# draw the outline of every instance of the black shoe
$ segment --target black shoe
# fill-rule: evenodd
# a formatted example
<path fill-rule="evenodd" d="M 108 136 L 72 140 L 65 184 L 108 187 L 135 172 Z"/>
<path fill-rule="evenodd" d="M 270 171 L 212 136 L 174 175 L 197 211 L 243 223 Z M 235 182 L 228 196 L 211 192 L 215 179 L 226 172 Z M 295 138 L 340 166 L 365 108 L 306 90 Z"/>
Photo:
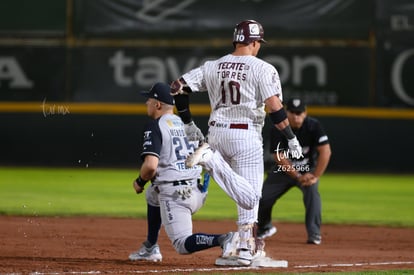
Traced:
<path fill-rule="evenodd" d="M 306 243 L 311 244 L 320 245 L 322 241 L 322 239 L 320 235 L 314 235 L 306 241 L 308 242 Z"/>

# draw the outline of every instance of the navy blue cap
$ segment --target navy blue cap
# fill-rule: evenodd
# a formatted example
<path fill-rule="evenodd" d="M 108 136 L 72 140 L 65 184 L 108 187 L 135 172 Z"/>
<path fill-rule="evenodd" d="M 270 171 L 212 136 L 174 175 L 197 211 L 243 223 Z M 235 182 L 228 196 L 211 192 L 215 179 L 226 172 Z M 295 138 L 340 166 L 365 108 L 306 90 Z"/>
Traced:
<path fill-rule="evenodd" d="M 153 98 L 169 105 L 174 105 L 175 103 L 173 96 L 170 93 L 170 86 L 164 83 L 160 82 L 154 84 L 149 91 L 142 91 L 141 94 L 142 95 L 148 98 Z"/>
<path fill-rule="evenodd" d="M 305 103 L 301 99 L 297 98 L 292 98 L 290 99 L 289 99 L 286 105 L 286 109 L 289 111 L 294 112 L 299 112 L 301 113 L 305 111 L 306 107 Z"/>

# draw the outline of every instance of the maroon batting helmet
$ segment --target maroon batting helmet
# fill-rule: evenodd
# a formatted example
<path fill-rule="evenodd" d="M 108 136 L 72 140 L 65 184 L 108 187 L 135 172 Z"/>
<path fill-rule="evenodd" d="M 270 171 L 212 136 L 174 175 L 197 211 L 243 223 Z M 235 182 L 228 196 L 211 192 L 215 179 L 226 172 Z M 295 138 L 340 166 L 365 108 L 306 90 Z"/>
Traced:
<path fill-rule="evenodd" d="M 255 41 L 266 43 L 267 42 L 263 39 L 264 37 L 264 32 L 263 28 L 261 24 L 254 20 L 245 20 L 236 25 L 233 36 L 233 45 L 237 44 L 235 43 L 249 44 Z"/>

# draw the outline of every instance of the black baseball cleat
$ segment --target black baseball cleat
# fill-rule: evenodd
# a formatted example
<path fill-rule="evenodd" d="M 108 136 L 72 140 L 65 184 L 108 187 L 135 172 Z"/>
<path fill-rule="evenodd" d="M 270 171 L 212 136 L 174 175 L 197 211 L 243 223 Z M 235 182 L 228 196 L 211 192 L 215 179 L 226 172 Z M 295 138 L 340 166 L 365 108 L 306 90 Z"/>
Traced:
<path fill-rule="evenodd" d="M 322 241 L 322 239 L 320 235 L 314 235 L 308 239 L 307 242 L 309 244 L 311 244 L 320 245 Z"/>

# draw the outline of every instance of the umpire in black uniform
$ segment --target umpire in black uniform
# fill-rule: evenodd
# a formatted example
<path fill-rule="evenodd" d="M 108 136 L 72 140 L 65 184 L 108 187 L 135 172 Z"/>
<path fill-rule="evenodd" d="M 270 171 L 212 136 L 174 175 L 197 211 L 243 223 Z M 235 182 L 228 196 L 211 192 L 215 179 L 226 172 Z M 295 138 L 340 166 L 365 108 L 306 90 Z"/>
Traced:
<path fill-rule="evenodd" d="M 303 192 L 303 202 L 306 210 L 305 217 L 305 221 L 308 238 L 307 243 L 320 245 L 322 240 L 320 231 L 321 223 L 321 201 L 318 189 L 319 183 L 319 179 L 323 174 L 330 160 L 331 152 L 328 138 L 321 124 L 317 119 L 307 116 L 305 104 L 298 98 L 293 98 L 288 101 L 286 105 L 288 120 L 303 149 L 303 156 L 299 159 L 291 158 L 289 155 L 287 140 L 276 128 L 271 129 L 270 136 L 271 143 L 270 148 L 276 163 L 273 167 L 264 183 L 262 191 L 262 197 L 259 204 L 258 221 L 258 238 L 264 238 L 269 237 L 276 233 L 277 229 L 271 223 L 272 209 L 277 200 L 291 188 L 297 186 Z"/>

